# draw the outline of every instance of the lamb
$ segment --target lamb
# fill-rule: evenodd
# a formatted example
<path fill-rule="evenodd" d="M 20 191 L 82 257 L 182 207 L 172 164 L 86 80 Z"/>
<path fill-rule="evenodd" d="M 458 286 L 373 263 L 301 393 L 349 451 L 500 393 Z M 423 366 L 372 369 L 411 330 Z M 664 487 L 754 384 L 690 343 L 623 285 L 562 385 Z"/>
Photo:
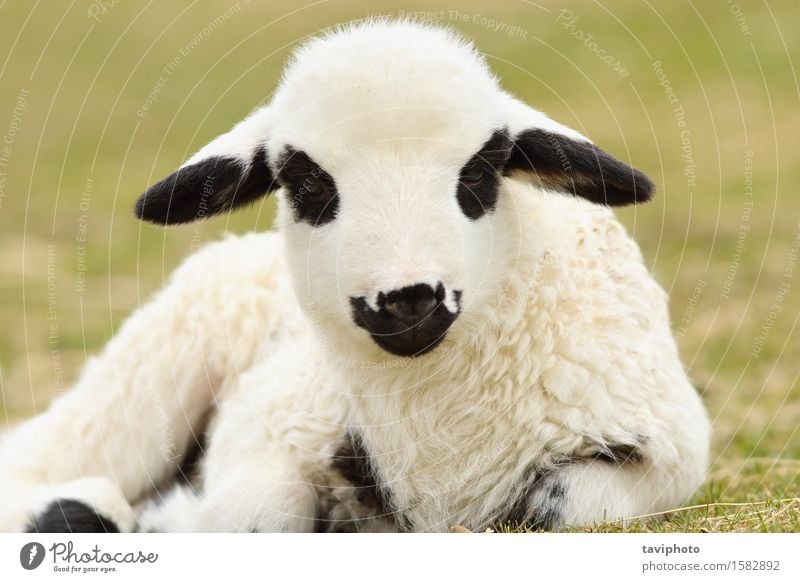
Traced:
<path fill-rule="evenodd" d="M 136 203 L 136 216 L 155 224 L 178 224 L 239 208 L 273 192 L 278 198 L 277 232 L 254 233 L 213 243 L 190 257 L 152 301 L 135 312 L 99 357 L 90 362 L 75 386 L 44 413 L 11 432 L 0 445 L 0 529 L 15 531 L 442 531 L 455 524 L 476 530 L 507 523 L 554 530 L 663 512 L 684 503 L 705 479 L 710 426 L 699 396 L 686 376 L 670 329 L 666 296 L 644 266 L 640 251 L 609 208 L 650 200 L 654 186 L 645 175 L 602 151 L 586 138 L 504 92 L 476 49 L 449 29 L 407 21 L 373 20 L 333 30 L 297 49 L 271 102 L 204 147 L 173 174 L 147 190 Z M 193 475 L 185 469 L 200 449 Z"/>

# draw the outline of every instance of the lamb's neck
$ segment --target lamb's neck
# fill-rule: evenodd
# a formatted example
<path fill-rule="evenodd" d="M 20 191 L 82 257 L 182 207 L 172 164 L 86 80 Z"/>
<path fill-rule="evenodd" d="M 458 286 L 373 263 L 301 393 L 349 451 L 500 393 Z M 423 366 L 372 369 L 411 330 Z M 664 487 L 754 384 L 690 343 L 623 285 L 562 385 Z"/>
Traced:
<path fill-rule="evenodd" d="M 351 413 L 351 420 L 355 426 L 371 426 L 392 425 L 396 427 L 405 426 L 408 431 L 414 432 L 416 427 L 424 431 L 439 423 L 440 416 L 469 416 L 476 403 L 488 397 L 487 390 L 496 383 L 496 377 L 487 378 L 481 356 L 471 353 L 472 349 L 431 354 L 423 358 L 409 360 L 394 368 L 383 369 L 349 370 L 347 377 L 350 384 L 347 390 Z M 496 367 L 491 373 L 497 374 Z"/>

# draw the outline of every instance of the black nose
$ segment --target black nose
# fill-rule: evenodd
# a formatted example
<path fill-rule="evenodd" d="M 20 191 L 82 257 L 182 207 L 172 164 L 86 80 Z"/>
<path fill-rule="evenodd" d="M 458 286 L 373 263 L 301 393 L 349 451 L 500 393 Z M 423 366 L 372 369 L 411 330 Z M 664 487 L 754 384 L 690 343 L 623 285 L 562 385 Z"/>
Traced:
<path fill-rule="evenodd" d="M 427 284 L 418 284 L 393 291 L 386 294 L 380 293 L 377 304 L 396 319 L 409 326 L 414 326 L 431 314 L 444 299 L 445 293 L 443 285 L 438 284 L 436 289 Z"/>

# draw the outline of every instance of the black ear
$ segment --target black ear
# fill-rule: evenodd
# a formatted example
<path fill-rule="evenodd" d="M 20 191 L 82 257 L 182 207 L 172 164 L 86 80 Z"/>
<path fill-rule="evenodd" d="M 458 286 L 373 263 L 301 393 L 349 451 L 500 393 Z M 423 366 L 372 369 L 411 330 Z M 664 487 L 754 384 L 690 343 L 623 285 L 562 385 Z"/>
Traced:
<path fill-rule="evenodd" d="M 185 223 L 230 210 L 251 203 L 278 187 L 269 168 L 265 148 L 259 147 L 249 164 L 236 157 L 213 156 L 191 165 L 183 167 L 151 187 L 138 198 L 135 207 L 135 214 L 139 219 L 158 224 L 165 225 Z"/>
<path fill-rule="evenodd" d="M 565 192 L 608 206 L 620 206 L 649 201 L 654 193 L 654 184 L 645 174 L 625 164 L 589 142 L 581 141 L 559 134 L 540 129 L 529 129 L 521 132 L 514 141 L 511 157 L 505 167 L 506 175 L 516 171 L 523 171 L 547 189 Z"/>

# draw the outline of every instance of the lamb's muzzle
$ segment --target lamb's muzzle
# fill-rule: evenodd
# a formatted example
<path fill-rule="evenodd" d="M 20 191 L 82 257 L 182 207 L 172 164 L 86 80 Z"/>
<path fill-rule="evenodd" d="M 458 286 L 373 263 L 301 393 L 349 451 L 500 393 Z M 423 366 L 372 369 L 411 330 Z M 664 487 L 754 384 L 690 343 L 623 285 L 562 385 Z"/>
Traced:
<path fill-rule="evenodd" d="M 448 292 L 440 281 L 435 288 L 425 283 L 420 283 L 384 293 L 380 292 L 377 298 L 378 309 L 372 309 L 365 297 L 351 297 L 350 301 L 353 308 L 353 319 L 356 324 L 369 332 L 373 340 L 383 349 L 395 355 L 407 357 L 415 357 L 428 353 L 439 345 L 460 313 L 460 291 L 453 291 L 456 307 L 454 312 L 449 310 L 445 301 Z"/>

